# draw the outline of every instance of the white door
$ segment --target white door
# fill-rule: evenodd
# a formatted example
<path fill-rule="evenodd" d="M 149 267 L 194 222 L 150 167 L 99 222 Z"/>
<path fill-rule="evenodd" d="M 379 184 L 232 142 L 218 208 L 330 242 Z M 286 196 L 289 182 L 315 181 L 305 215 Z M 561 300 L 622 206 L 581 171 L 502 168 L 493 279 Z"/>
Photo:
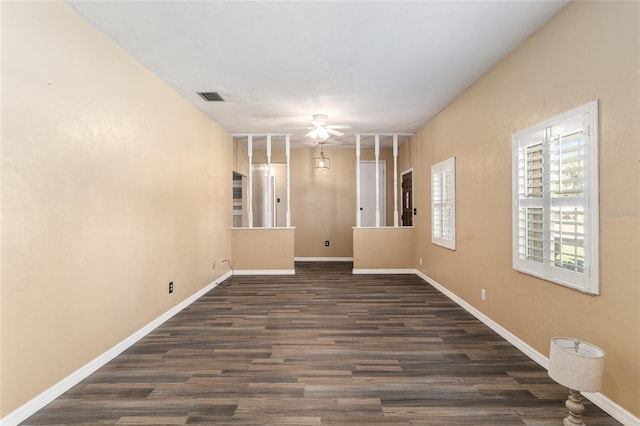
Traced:
<path fill-rule="evenodd" d="M 264 175 L 264 199 L 265 201 L 263 205 L 263 227 L 272 227 L 276 226 L 276 216 L 277 212 L 276 207 L 276 176 L 272 175 L 271 178 L 271 185 L 268 185 L 268 176 Z"/>
<path fill-rule="evenodd" d="M 360 161 L 360 199 L 361 227 L 372 227 L 376 226 L 376 161 Z M 385 208 L 386 204 L 385 195 L 386 195 L 385 186 L 386 179 L 385 177 L 386 165 L 384 161 L 378 161 L 379 179 L 379 191 L 378 200 L 379 198 L 378 210 L 380 219 L 379 226 L 386 226 L 386 221 Z"/>

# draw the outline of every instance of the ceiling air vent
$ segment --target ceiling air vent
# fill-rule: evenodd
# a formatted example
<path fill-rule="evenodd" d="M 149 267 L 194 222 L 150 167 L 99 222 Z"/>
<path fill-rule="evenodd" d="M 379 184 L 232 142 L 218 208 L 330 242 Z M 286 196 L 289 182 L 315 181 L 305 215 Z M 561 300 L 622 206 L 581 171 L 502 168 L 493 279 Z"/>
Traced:
<path fill-rule="evenodd" d="M 219 93 L 215 92 L 198 92 L 198 93 L 205 101 L 210 102 L 224 102 L 225 100 L 221 97 Z"/>

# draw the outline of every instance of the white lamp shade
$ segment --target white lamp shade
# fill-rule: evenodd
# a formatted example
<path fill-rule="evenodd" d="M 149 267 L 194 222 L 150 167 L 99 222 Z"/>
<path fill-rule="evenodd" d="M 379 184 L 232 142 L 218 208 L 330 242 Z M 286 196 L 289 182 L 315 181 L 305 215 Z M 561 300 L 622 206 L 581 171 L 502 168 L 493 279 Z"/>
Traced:
<path fill-rule="evenodd" d="M 560 384 L 570 389 L 579 391 L 590 392 L 595 392 L 600 390 L 602 382 L 602 377 L 604 362 L 604 351 L 597 347 L 589 343 L 581 341 L 577 339 L 565 337 L 553 337 L 551 343 L 548 374 L 551 378 Z"/>

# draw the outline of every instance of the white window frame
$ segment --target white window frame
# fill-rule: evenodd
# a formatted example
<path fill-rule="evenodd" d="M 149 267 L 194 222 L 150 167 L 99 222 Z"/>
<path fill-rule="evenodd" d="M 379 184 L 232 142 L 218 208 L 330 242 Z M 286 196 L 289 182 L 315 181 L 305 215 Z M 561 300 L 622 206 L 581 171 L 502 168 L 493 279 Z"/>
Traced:
<path fill-rule="evenodd" d="M 600 295 L 599 280 L 599 191 L 598 168 L 598 101 L 596 100 L 516 133 L 512 136 L 512 258 L 513 268 L 517 271 L 593 295 Z M 582 221 L 578 225 L 583 233 L 573 232 L 581 237 L 582 263 L 578 268 L 578 254 L 574 259 L 574 267 L 557 263 L 565 263 L 562 241 L 558 252 L 557 234 L 563 234 L 566 224 L 560 219 L 555 219 L 555 228 L 553 217 L 564 216 L 562 210 L 569 211 L 567 216 L 571 217 L 571 208 L 575 212 L 582 212 Z M 566 135 L 582 134 L 578 144 L 577 153 L 572 153 L 572 168 L 563 169 L 562 157 L 557 155 L 558 146 L 562 147 L 562 139 L 558 137 L 569 123 L 581 123 L 581 130 Z M 552 174 L 557 178 L 567 174 L 571 170 L 575 170 L 576 161 L 580 164 L 581 177 L 576 187 L 583 188 L 576 196 L 563 195 L 574 191 L 562 191 L 562 187 L 554 182 L 557 192 L 551 189 Z M 529 230 L 530 223 L 537 224 L 537 220 L 530 222 L 528 208 L 541 211 L 541 227 L 537 226 L 531 234 Z M 541 155 L 527 156 L 527 146 L 530 154 L 538 144 L 542 147 Z M 541 168 L 534 163 L 535 175 L 527 165 L 531 158 L 541 162 Z M 528 179 L 537 178 L 537 182 L 528 184 Z M 531 240 L 538 244 L 529 248 Z M 552 168 L 565 172 L 553 172 Z M 580 241 L 577 236 L 571 241 Z"/>
<path fill-rule="evenodd" d="M 452 250 L 456 250 L 456 200 L 455 190 L 456 186 L 455 181 L 455 156 L 431 166 L 431 206 L 432 228 L 432 243 Z M 448 192 L 451 196 L 450 199 L 444 199 L 444 195 L 448 191 L 444 191 L 445 177 L 447 173 L 450 179 Z M 441 223 L 437 223 L 437 217 L 445 219 L 445 209 L 451 209 L 451 213 L 448 221 L 441 220 Z"/>

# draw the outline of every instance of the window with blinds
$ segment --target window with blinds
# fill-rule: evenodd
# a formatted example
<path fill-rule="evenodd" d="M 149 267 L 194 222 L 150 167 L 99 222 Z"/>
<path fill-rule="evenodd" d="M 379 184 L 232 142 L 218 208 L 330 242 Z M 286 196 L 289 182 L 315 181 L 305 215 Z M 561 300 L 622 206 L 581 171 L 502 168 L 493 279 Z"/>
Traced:
<path fill-rule="evenodd" d="M 456 249 L 455 226 L 455 158 L 452 158 L 431 166 L 432 198 L 432 243 L 454 250 Z"/>
<path fill-rule="evenodd" d="M 598 241 L 599 232 L 598 223 L 598 105 L 595 101 L 515 134 L 512 141 L 513 161 L 513 266 L 516 270 L 592 294 L 599 294 Z"/>

